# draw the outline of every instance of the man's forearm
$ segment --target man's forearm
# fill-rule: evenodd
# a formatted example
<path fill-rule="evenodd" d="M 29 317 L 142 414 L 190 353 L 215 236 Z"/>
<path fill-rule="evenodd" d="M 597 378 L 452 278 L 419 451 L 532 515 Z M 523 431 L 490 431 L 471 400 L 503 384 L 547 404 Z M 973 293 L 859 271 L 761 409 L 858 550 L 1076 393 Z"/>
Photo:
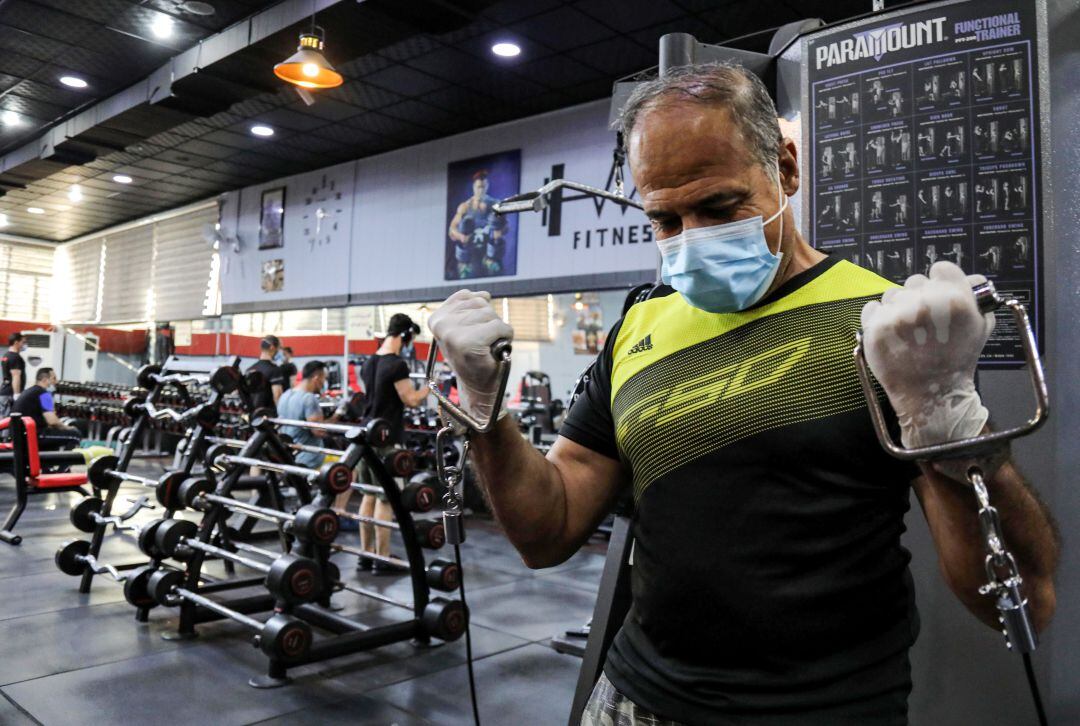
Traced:
<path fill-rule="evenodd" d="M 558 470 L 523 438 L 510 417 L 504 417 L 489 434 L 473 437 L 470 446 L 471 459 L 494 514 L 529 567 L 549 566 L 564 559 L 575 546 L 562 540 L 566 519 L 566 494 Z"/>
<path fill-rule="evenodd" d="M 1036 627 L 1041 630 L 1051 619 L 1055 606 L 1053 579 L 1059 556 L 1059 543 L 1056 530 L 1048 511 L 1015 468 L 1007 463 L 997 470 L 987 483 L 990 502 L 998 511 L 1005 545 L 1017 561 Z M 923 495 L 923 505 L 938 545 L 942 568 L 953 589 L 967 606 L 989 625 L 997 628 L 997 614 L 992 597 L 978 594 L 978 588 L 986 582 L 985 558 L 987 553 L 978 518 L 978 501 L 970 485 L 956 481 L 923 464 L 927 490 Z"/>

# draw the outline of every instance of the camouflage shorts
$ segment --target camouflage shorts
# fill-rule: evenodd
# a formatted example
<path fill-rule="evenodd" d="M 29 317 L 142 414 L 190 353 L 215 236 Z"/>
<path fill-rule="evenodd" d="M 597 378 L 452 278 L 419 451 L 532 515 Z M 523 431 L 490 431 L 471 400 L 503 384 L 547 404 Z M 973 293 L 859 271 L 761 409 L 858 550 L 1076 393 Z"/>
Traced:
<path fill-rule="evenodd" d="M 678 726 L 677 722 L 662 718 L 643 709 L 619 692 L 602 672 L 600 678 L 593 690 L 581 719 L 581 726 Z"/>

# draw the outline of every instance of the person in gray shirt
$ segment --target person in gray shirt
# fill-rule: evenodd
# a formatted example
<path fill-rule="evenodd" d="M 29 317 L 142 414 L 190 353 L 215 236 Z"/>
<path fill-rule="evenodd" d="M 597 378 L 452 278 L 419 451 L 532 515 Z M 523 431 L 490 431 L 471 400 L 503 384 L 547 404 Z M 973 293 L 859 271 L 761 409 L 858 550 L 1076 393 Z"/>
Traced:
<path fill-rule="evenodd" d="M 327 378 L 326 363 L 314 359 L 305 364 L 302 371 L 302 379 L 291 388 L 284 392 L 277 403 L 278 416 L 283 419 L 304 420 L 312 422 L 335 422 L 341 418 L 343 411 L 341 407 L 329 418 L 325 418 L 319 403 L 319 394 L 322 390 Z M 320 446 L 320 440 L 328 434 L 325 430 L 304 428 L 293 426 L 281 426 L 280 432 L 290 437 L 294 443 L 315 446 Z M 324 455 L 319 453 L 300 451 L 294 453 L 294 459 L 297 465 L 312 468 L 318 468 L 323 464 Z"/>

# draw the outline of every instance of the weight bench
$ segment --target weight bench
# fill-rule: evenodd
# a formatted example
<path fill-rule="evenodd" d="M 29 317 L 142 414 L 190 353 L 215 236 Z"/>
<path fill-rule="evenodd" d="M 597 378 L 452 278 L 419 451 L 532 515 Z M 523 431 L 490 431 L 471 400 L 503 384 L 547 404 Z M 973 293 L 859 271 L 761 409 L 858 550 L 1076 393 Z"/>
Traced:
<path fill-rule="evenodd" d="M 87 497 L 90 493 L 82 487 L 87 484 L 87 473 L 42 473 L 42 459 L 51 464 L 65 465 L 74 464 L 85 464 L 85 457 L 80 451 L 39 453 L 37 430 L 34 419 L 14 413 L 0 422 L 0 430 L 7 430 L 11 432 L 10 454 L 0 454 L 5 459 L 12 463 L 11 471 L 15 480 L 16 501 L 0 530 L 0 541 L 13 545 L 20 545 L 22 537 L 12 532 L 26 506 L 29 496 L 57 492 L 78 492 Z"/>

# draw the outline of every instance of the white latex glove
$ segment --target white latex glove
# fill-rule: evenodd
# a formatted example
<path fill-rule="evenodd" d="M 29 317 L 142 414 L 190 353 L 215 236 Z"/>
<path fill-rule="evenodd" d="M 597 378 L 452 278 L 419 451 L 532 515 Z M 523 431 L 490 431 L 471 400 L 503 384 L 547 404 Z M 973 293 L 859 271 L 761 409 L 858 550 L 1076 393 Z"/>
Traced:
<path fill-rule="evenodd" d="M 460 290 L 449 297 L 429 318 L 428 327 L 439 344 L 441 351 L 456 375 L 462 408 L 481 421 L 486 420 L 496 405 L 499 381 L 496 375 L 497 364 L 491 353 L 491 345 L 499 339 L 513 340 L 513 328 L 497 316 L 491 305 L 490 293 Z M 506 407 L 500 407 L 500 417 L 506 414 Z"/>
<path fill-rule="evenodd" d="M 865 355 L 870 368 L 883 387 L 898 416 L 903 444 L 909 448 L 953 441 L 978 435 L 988 421 L 988 413 L 975 389 L 974 374 L 980 354 L 994 326 L 993 313 L 979 314 L 971 286 L 986 281 L 982 275 L 967 275 L 955 264 L 941 260 L 930 267 L 929 276 L 917 275 L 910 277 L 901 288 L 887 289 L 881 300 L 868 303 L 863 309 L 861 317 Z"/>

